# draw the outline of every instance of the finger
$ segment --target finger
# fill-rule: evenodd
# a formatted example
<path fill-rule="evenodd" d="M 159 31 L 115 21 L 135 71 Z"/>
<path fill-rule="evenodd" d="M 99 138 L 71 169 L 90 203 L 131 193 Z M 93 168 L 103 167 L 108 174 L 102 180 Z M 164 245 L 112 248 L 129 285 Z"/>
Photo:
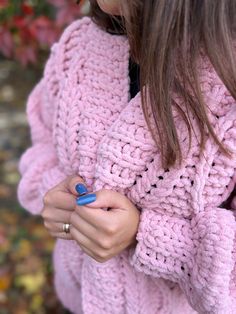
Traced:
<path fill-rule="evenodd" d="M 79 231 L 72 225 L 71 224 L 70 233 L 71 235 L 74 240 L 80 245 L 84 247 L 88 250 L 92 252 L 95 252 L 99 250 L 98 246 L 91 240 Z"/>
<path fill-rule="evenodd" d="M 73 238 L 70 233 L 66 234 L 68 233 L 60 232 L 50 232 L 51 236 L 55 238 L 58 238 L 68 240 L 73 240 Z"/>
<path fill-rule="evenodd" d="M 82 177 L 78 176 L 74 176 L 70 178 L 68 182 L 68 191 L 71 193 L 76 196 L 85 194 L 89 191 L 88 190 L 86 186 L 85 182 Z"/>
<path fill-rule="evenodd" d="M 99 230 L 103 230 L 104 226 L 105 226 L 109 225 L 112 212 L 110 211 L 106 211 L 102 209 L 98 208 L 90 208 L 86 206 L 77 206 L 75 210 L 77 215 L 87 222 L 87 223 L 91 225 L 95 228 Z"/>
<path fill-rule="evenodd" d="M 48 206 L 59 208 L 66 210 L 74 210 L 76 205 L 76 196 L 73 195 L 67 192 L 54 189 L 53 191 L 50 191 L 50 193 L 47 193 L 44 198 L 44 203 Z"/>
<path fill-rule="evenodd" d="M 57 223 L 53 221 L 47 220 L 45 220 L 44 223 L 44 225 L 48 231 L 57 233 L 64 232 L 63 227 L 64 223 Z"/>
<path fill-rule="evenodd" d="M 90 203 L 86 204 L 87 207 L 94 208 L 110 208 L 108 207 L 115 208 L 120 208 L 129 206 L 132 204 L 130 200 L 124 195 L 115 191 L 110 190 L 106 189 L 102 189 L 100 190 L 92 193 L 97 195 L 96 196 L 96 200 Z M 87 196 L 78 197 L 77 200 L 80 199 L 86 198 Z"/>
<path fill-rule="evenodd" d="M 65 223 L 70 221 L 71 216 L 72 212 L 70 211 L 63 210 L 55 208 L 47 208 L 43 211 L 42 216 L 44 219 L 45 220 L 49 220 L 51 221 Z"/>
<path fill-rule="evenodd" d="M 70 221 L 71 225 L 75 228 L 81 233 L 99 246 L 100 244 L 98 233 L 99 232 L 98 229 L 85 220 L 75 212 L 71 215 L 71 219 Z"/>
<path fill-rule="evenodd" d="M 54 190 L 59 191 L 70 193 L 71 193 L 76 196 L 78 196 L 78 192 L 76 191 L 75 186 L 79 183 L 85 184 L 83 183 L 85 183 L 83 178 L 80 176 L 74 175 L 70 175 L 72 176 L 68 176 L 68 177 L 53 188 Z"/>
<path fill-rule="evenodd" d="M 77 205 L 75 209 L 77 214 L 86 221 L 91 224 L 96 228 L 101 229 L 109 225 L 111 219 L 112 211 L 106 211 L 101 208 L 116 207 L 120 208 L 122 205 L 127 206 L 127 198 L 121 194 L 117 192 L 110 190 L 104 189 L 100 189 L 102 190 L 92 193 L 96 195 L 96 200 L 90 203 L 83 206 Z M 83 199 L 83 196 L 76 199 Z"/>

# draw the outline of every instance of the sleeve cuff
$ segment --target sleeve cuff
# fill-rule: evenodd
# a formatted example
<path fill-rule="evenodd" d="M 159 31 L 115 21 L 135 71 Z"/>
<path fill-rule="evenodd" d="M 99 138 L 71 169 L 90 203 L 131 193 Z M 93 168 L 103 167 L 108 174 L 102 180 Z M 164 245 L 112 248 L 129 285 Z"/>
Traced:
<path fill-rule="evenodd" d="M 190 227 L 190 221 L 181 219 L 174 217 L 163 215 L 151 210 L 144 210 L 141 215 L 139 229 L 136 238 L 138 242 L 136 247 L 130 257 L 130 262 L 137 270 L 153 276 L 158 277 L 177 282 L 183 277 L 183 273 L 182 268 L 186 269 L 188 264 L 193 264 L 193 258 L 195 247 L 194 249 L 193 236 Z"/>
<path fill-rule="evenodd" d="M 236 290 L 232 278 L 235 278 L 234 270 L 235 266 L 235 238 L 236 224 L 233 212 L 220 208 L 212 209 L 212 208 L 200 213 L 190 220 L 162 214 L 152 210 L 144 210 L 142 213 L 138 232 L 136 238 L 138 242 L 136 248 L 129 251 L 129 260 L 131 264 L 137 271 L 145 273 L 154 277 L 166 279 L 178 283 L 186 295 L 192 307 L 201 313 L 231 313 L 232 302 L 236 302 L 232 295 Z"/>

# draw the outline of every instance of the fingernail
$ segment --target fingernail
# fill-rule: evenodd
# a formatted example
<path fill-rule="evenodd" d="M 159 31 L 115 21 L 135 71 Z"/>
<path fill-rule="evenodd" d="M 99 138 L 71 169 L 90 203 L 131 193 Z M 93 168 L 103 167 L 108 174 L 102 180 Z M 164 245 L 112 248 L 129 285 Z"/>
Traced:
<path fill-rule="evenodd" d="M 84 205 L 94 202 L 96 199 L 96 194 L 86 194 L 88 195 L 84 195 L 80 197 L 78 197 L 76 201 L 77 205 Z"/>
<path fill-rule="evenodd" d="M 79 195 L 82 195 L 87 193 L 88 191 L 85 185 L 81 183 L 80 183 L 76 185 L 75 188 Z"/>

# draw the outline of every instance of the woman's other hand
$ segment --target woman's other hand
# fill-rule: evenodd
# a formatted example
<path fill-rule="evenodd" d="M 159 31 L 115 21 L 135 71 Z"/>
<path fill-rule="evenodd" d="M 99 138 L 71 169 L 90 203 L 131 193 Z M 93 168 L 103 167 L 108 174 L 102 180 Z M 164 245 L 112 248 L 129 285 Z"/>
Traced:
<path fill-rule="evenodd" d="M 78 198 L 76 209 L 70 216 L 70 221 L 71 225 L 70 232 L 73 238 L 80 246 L 82 250 L 98 262 L 104 262 L 115 256 L 128 247 L 136 245 L 136 234 L 138 229 L 140 214 L 139 210 L 134 205 L 127 197 L 117 192 L 110 190 L 102 189 L 93 194 L 88 194 Z M 105 210 L 102 208 L 110 208 L 110 210 Z"/>
<path fill-rule="evenodd" d="M 41 215 L 44 220 L 44 225 L 49 232 L 53 237 L 71 240 L 72 238 L 69 232 L 67 234 L 63 229 L 63 225 L 70 223 L 72 213 L 75 211 L 76 203 L 76 199 L 78 196 L 78 183 L 84 183 L 82 178 L 78 176 L 69 176 L 64 180 L 46 193 L 43 200 L 44 206 Z"/>

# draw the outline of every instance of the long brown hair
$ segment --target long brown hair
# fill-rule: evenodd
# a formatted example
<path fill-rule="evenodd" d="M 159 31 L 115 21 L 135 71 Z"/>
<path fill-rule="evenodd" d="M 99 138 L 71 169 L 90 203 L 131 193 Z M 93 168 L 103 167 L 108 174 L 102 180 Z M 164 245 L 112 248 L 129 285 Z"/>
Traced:
<path fill-rule="evenodd" d="M 91 8 L 91 14 L 97 24 L 110 31 L 127 34 L 133 59 L 140 65 L 140 79 L 142 102 L 142 107 L 147 124 L 157 144 L 161 148 L 163 164 L 166 168 L 182 160 L 181 148 L 174 120 L 172 108 L 174 104 L 186 123 L 191 143 L 192 129 L 188 112 L 192 113 L 196 119 L 200 132 L 200 146 L 202 151 L 208 134 L 211 136 L 224 153 L 230 155 L 227 149 L 217 138 L 207 116 L 206 109 L 197 74 L 197 60 L 201 51 L 205 53 L 221 79 L 232 96 L 236 99 L 236 70 L 234 50 L 234 36 L 236 17 L 236 1 L 228 0 L 152 0 L 148 1 L 138 0 L 120 0 L 122 18 L 109 16 L 100 10 L 95 0 L 90 0 Z M 185 108 L 181 108 L 173 101 L 171 94 L 176 91 L 184 101 Z M 151 127 L 151 118 L 153 119 L 155 128 Z"/>

